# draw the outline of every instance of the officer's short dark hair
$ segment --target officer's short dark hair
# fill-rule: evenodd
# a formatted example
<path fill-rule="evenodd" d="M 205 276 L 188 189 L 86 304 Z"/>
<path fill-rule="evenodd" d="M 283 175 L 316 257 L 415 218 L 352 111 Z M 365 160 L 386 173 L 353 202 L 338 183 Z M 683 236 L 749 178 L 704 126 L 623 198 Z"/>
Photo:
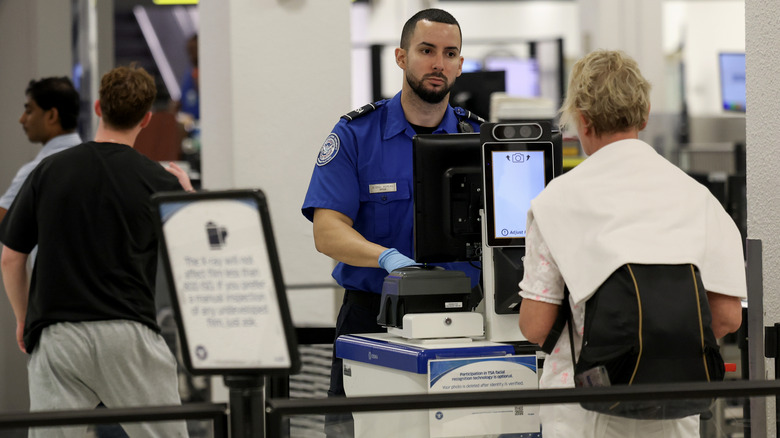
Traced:
<path fill-rule="evenodd" d="M 449 13 L 440 9 L 431 8 L 419 11 L 406 22 L 402 30 L 400 43 L 400 47 L 405 50 L 408 50 L 412 36 L 415 30 L 417 23 L 422 20 L 427 20 L 433 22 L 456 25 L 458 27 L 460 38 L 462 44 L 462 34 L 460 26 L 457 20 Z"/>
<path fill-rule="evenodd" d="M 80 105 L 80 99 L 78 93 L 70 79 L 66 77 L 49 77 L 38 80 L 31 80 L 26 89 L 25 94 L 31 98 L 41 109 L 48 110 L 52 108 L 56 108 L 58 112 L 61 126 L 63 130 L 68 131 L 76 129 Z"/>

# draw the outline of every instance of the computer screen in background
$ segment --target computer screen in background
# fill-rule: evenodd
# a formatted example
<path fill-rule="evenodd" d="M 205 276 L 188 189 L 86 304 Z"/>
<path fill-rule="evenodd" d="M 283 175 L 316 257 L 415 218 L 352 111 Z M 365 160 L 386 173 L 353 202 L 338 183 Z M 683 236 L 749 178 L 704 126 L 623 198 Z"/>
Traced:
<path fill-rule="evenodd" d="M 720 80 L 721 90 L 722 106 L 725 111 L 746 112 L 746 74 L 745 53 L 719 53 L 719 60 Z"/>
<path fill-rule="evenodd" d="M 482 70 L 482 63 L 480 60 L 471 58 L 465 58 L 462 67 L 462 73 L 470 73 L 480 71 Z"/>
<path fill-rule="evenodd" d="M 502 71 L 475 71 L 468 73 L 462 73 L 453 84 L 450 93 L 450 103 L 452 106 L 461 107 L 474 113 L 486 119 L 490 119 L 490 97 L 492 93 L 505 91 L 505 73 Z"/>
<path fill-rule="evenodd" d="M 506 93 L 513 96 L 532 98 L 541 96 L 539 70 L 539 66 L 536 59 L 527 58 L 505 57 L 487 57 L 484 61 L 484 70 L 489 71 L 505 71 Z"/>

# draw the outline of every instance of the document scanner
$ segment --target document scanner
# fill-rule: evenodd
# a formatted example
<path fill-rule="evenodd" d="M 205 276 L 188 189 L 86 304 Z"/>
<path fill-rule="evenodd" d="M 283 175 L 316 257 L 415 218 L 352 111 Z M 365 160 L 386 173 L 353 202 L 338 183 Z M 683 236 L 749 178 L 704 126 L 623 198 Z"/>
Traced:
<path fill-rule="evenodd" d="M 411 266 L 392 271 L 384 280 L 379 314 L 377 318 L 378 324 L 387 327 L 389 332 L 405 338 L 441 338 L 482 336 L 484 332 L 483 318 L 481 314 L 470 312 L 468 302 L 471 291 L 470 279 L 463 271 L 447 270 L 441 267 Z"/>

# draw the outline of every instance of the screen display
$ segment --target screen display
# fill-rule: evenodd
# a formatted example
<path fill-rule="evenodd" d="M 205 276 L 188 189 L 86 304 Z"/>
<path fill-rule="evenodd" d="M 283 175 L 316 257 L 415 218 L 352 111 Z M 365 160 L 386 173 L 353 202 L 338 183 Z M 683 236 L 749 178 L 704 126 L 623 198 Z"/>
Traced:
<path fill-rule="evenodd" d="M 551 142 L 530 142 L 526 143 L 486 143 L 484 152 L 485 162 L 485 196 L 488 246 L 525 246 L 527 214 L 531 202 L 544 188 L 552 178 L 553 170 L 553 146 Z"/>
<path fill-rule="evenodd" d="M 719 56 L 721 87 L 722 104 L 724 110 L 731 111 L 746 112 L 746 74 L 745 53 L 721 53 Z"/>
<path fill-rule="evenodd" d="M 495 239 L 522 237 L 526 236 L 526 219 L 531 200 L 537 196 L 545 186 L 544 151 L 493 151 L 493 176 L 494 224 L 494 235 Z"/>
<path fill-rule="evenodd" d="M 482 70 L 482 63 L 479 59 L 465 58 L 462 67 L 462 72 L 465 73 L 477 72 Z"/>
<path fill-rule="evenodd" d="M 489 57 L 484 61 L 485 70 L 490 71 L 505 71 L 506 93 L 513 96 L 531 98 L 541 96 L 538 62 L 534 59 L 526 59 L 510 57 Z"/>

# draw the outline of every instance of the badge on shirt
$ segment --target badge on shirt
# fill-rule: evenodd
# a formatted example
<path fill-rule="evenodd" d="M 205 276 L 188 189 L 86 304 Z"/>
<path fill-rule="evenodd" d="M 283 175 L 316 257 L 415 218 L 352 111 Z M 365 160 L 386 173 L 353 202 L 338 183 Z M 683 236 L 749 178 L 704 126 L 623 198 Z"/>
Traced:
<path fill-rule="evenodd" d="M 334 133 L 330 133 L 322 146 L 316 161 L 317 166 L 323 166 L 329 163 L 338 153 L 340 144 L 340 140 L 338 136 Z"/>
<path fill-rule="evenodd" d="M 396 183 L 386 183 L 382 184 L 369 184 L 369 193 L 379 193 L 396 192 L 397 188 Z"/>

